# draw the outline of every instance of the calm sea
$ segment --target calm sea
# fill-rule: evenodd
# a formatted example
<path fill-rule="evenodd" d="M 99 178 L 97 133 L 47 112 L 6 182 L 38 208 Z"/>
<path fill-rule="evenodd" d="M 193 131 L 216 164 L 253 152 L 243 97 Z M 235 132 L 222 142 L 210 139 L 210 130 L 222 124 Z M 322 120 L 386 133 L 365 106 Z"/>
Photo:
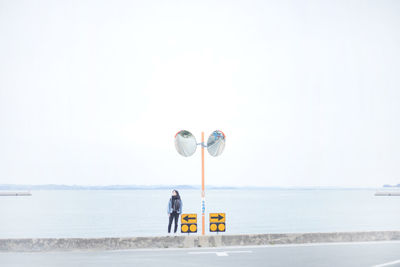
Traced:
<path fill-rule="evenodd" d="M 322 232 L 341 231 L 400 230 L 400 197 L 374 197 L 375 190 L 306 190 L 302 189 L 262 190 L 210 190 L 206 192 L 206 223 L 208 223 L 208 212 L 225 212 L 227 216 L 226 222 L 227 234 L 252 233 Z M 0 197 L 0 238 L 57 237 L 120 237 L 165 235 L 167 231 L 167 205 L 170 195 L 170 190 L 89 191 L 33 191 L 31 197 Z M 184 213 L 197 213 L 200 220 L 201 199 L 199 190 L 181 190 Z"/>

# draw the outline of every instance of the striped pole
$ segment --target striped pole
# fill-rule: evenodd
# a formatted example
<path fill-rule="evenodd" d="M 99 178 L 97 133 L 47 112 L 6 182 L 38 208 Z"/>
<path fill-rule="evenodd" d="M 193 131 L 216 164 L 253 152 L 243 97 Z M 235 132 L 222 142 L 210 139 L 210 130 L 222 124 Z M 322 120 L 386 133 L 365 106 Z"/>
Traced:
<path fill-rule="evenodd" d="M 205 191 L 204 172 L 204 132 L 202 132 L 201 137 L 201 144 L 202 148 L 201 152 L 202 162 L 202 195 L 201 193 L 202 201 L 202 235 L 205 235 Z"/>

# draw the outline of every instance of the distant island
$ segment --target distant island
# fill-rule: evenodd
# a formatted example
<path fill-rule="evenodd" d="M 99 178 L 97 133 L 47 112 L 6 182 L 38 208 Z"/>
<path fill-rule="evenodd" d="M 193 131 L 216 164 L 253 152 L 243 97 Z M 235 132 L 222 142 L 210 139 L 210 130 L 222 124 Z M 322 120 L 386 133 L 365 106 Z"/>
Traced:
<path fill-rule="evenodd" d="M 386 184 L 384 185 L 383 186 L 383 187 L 388 188 L 388 187 L 391 188 L 395 188 L 400 187 L 400 184 L 394 185 L 390 185 Z"/>
<path fill-rule="evenodd" d="M 78 185 L 62 185 L 54 184 L 32 185 L 5 184 L 0 184 L 0 190 L 161 190 L 184 189 L 188 190 L 192 189 L 194 190 L 202 188 L 200 186 L 192 185 L 112 185 L 100 186 Z M 207 186 L 207 189 L 237 189 L 237 187 L 221 186 Z"/>

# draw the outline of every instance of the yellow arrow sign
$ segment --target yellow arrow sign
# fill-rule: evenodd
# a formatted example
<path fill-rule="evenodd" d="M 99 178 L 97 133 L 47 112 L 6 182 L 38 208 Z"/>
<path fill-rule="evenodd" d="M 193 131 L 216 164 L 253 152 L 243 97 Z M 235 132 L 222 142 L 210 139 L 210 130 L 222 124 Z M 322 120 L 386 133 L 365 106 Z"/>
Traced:
<path fill-rule="evenodd" d="M 182 214 L 181 217 L 181 224 L 188 224 L 197 223 L 197 214 Z"/>
<path fill-rule="evenodd" d="M 212 213 L 208 214 L 210 215 L 210 223 L 218 223 L 225 222 L 225 213 Z"/>

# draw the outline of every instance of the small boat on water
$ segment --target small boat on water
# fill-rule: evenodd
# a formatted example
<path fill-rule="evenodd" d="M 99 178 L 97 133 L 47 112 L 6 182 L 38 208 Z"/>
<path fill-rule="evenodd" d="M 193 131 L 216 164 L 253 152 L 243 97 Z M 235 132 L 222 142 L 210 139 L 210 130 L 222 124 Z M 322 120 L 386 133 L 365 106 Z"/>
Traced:
<path fill-rule="evenodd" d="M 11 191 L 1 192 L 0 190 L 0 196 L 29 196 L 33 195 L 31 193 L 27 191 L 23 192 L 9 192 Z"/>

